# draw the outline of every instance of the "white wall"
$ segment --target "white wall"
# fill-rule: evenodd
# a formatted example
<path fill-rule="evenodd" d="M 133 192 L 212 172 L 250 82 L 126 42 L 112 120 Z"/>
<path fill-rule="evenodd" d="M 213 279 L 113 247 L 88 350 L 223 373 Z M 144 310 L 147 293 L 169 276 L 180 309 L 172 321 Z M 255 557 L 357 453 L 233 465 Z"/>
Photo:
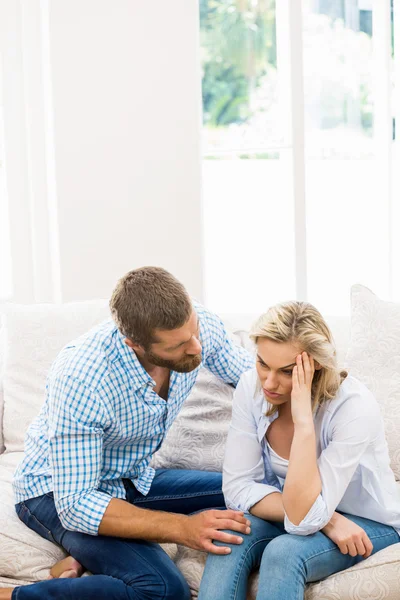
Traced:
<path fill-rule="evenodd" d="M 42 94 L 45 109 L 46 161 L 49 223 L 46 234 L 49 238 L 57 273 L 51 275 L 53 296 L 64 301 L 109 296 L 117 279 L 130 269 L 143 265 L 160 265 L 174 273 L 196 297 L 202 298 L 202 244 L 200 186 L 200 133 L 201 89 L 198 49 L 198 6 L 195 0 L 139 2 L 132 0 L 21 0 L 22 38 L 23 44 L 35 9 L 40 12 L 41 32 L 40 36 L 42 68 L 44 83 L 35 93 Z M 55 300 L 37 295 L 34 300 Z"/>

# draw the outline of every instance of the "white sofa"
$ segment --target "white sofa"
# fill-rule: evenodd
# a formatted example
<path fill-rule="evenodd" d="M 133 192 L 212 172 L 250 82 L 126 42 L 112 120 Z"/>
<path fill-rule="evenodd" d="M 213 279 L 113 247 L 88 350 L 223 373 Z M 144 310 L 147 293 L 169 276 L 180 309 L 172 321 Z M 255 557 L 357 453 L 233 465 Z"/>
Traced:
<path fill-rule="evenodd" d="M 38 536 L 19 521 L 15 513 L 11 484 L 13 471 L 22 457 L 24 434 L 28 425 L 40 408 L 43 398 L 45 375 L 53 359 L 64 344 L 108 316 L 106 300 L 65 305 L 10 306 L 1 308 L 3 326 L 0 330 L 0 502 L 0 587 L 25 584 L 45 579 L 51 566 L 64 555 L 63 550 Z M 363 286 L 353 286 L 353 308 L 350 340 L 350 320 L 345 318 L 327 318 L 336 340 L 339 363 L 348 365 L 350 372 L 368 384 L 381 404 L 395 475 L 400 480 L 400 394 L 400 305 L 383 302 Z M 225 440 L 230 418 L 232 389 L 203 369 L 194 388 L 153 462 L 155 467 L 221 470 Z M 307 588 L 306 600 L 378 600 L 400 598 L 400 543 L 378 553 L 354 567 Z M 166 549 L 182 571 L 190 585 L 193 598 L 196 598 L 205 559 L 204 553 L 169 544 Z M 247 334 L 253 316 L 238 315 L 224 319 L 237 343 L 251 347 Z M 250 581 L 249 600 L 255 597 L 257 579 L 257 574 Z"/>

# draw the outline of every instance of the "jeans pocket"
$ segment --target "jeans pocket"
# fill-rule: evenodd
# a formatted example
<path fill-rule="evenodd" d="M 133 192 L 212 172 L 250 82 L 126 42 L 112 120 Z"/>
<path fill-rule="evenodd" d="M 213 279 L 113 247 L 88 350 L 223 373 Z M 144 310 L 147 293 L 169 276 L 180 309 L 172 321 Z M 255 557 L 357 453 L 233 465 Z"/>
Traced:
<path fill-rule="evenodd" d="M 16 505 L 16 511 L 19 518 L 26 526 L 37 533 L 43 538 L 53 543 L 57 543 L 53 537 L 51 532 L 39 519 L 28 507 L 24 501 Z M 45 496 L 41 497 L 45 499 Z"/>

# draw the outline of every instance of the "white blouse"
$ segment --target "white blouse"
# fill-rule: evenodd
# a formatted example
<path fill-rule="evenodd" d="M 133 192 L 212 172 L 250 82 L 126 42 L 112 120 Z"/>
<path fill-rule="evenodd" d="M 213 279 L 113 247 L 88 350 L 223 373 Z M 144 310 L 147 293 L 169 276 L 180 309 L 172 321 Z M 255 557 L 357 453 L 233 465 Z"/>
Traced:
<path fill-rule="evenodd" d="M 267 440 L 267 445 L 270 457 L 271 465 L 272 470 L 279 480 L 282 487 L 287 474 L 289 464 L 289 460 L 283 458 L 275 452 Z"/>
<path fill-rule="evenodd" d="M 400 533 L 400 486 L 396 482 L 391 468 L 379 405 L 370 391 L 354 377 L 348 376 L 342 383 L 335 398 L 321 406 L 314 417 L 316 435 L 318 464 L 322 485 L 322 491 L 301 523 L 295 526 L 285 514 L 284 526 L 287 532 L 300 535 L 309 535 L 323 528 L 336 510 L 364 517 L 393 527 Z M 223 493 L 228 507 L 246 512 L 261 499 L 274 492 L 282 492 L 283 481 L 279 480 L 272 467 L 271 454 L 265 439 L 265 434 L 270 424 L 278 415 L 264 416 L 269 406 L 261 391 L 256 395 L 257 373 L 255 368 L 242 375 L 234 395 L 232 419 L 227 441 L 223 471 Z"/>

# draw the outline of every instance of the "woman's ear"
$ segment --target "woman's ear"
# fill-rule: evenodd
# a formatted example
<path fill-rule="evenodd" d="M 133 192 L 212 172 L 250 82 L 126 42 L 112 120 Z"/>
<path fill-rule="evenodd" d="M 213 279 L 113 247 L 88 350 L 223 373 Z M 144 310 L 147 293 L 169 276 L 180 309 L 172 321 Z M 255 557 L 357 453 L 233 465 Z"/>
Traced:
<path fill-rule="evenodd" d="M 317 372 L 317 370 L 321 370 L 322 368 L 322 366 L 316 361 L 314 361 L 314 368 Z"/>

